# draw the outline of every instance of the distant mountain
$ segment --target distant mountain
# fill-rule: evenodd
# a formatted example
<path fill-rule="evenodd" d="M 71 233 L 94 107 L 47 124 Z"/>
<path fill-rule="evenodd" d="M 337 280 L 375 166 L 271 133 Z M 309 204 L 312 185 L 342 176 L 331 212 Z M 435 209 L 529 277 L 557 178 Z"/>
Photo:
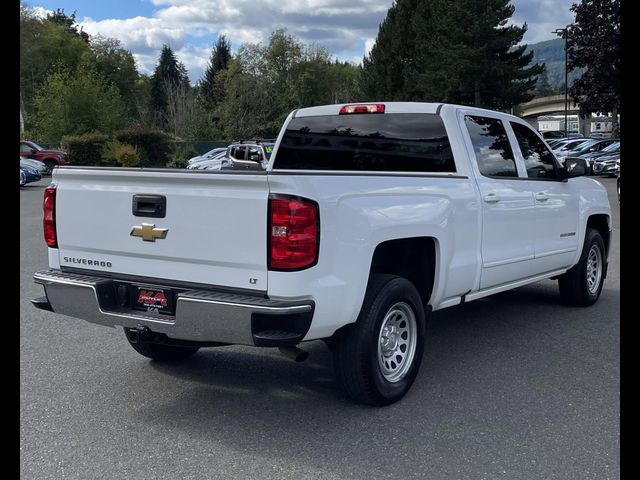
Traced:
<path fill-rule="evenodd" d="M 527 53 L 533 50 L 534 54 L 532 63 L 545 63 L 546 65 L 549 82 L 552 87 L 556 88 L 563 84 L 565 80 L 565 62 L 564 41 L 561 37 L 556 39 L 550 40 L 528 45 L 526 49 Z M 569 85 L 571 85 L 575 80 L 581 76 L 583 69 L 579 69 L 569 72 Z"/>

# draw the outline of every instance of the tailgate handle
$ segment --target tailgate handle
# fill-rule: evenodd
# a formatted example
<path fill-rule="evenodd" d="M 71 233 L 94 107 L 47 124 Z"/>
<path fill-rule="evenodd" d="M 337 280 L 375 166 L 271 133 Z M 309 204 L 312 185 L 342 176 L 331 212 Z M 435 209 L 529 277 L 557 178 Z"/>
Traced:
<path fill-rule="evenodd" d="M 133 196 L 132 209 L 133 216 L 143 217 L 160 218 L 164 218 L 166 214 L 166 197 L 162 195 L 137 194 Z"/>

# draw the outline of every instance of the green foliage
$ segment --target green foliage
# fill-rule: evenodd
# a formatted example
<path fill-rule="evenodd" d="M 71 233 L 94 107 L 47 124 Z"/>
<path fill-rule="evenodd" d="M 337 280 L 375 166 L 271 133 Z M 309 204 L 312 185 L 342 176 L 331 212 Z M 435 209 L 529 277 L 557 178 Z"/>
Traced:
<path fill-rule="evenodd" d="M 109 137 L 101 133 L 94 132 L 78 135 L 67 135 L 62 137 L 61 145 L 63 149 L 68 153 L 70 161 L 73 165 L 79 165 L 94 166 L 105 165 L 101 153 L 105 144 L 107 143 Z"/>
<path fill-rule="evenodd" d="M 538 77 L 535 90 L 535 97 L 544 97 L 552 95 L 556 93 L 554 88 L 550 85 L 548 76 L 546 67 Z"/>
<path fill-rule="evenodd" d="M 376 42 L 363 64 L 363 88 L 369 99 L 384 100 L 429 101 L 466 104 L 498 109 L 505 109 L 533 98 L 530 93 L 542 68 L 538 65 L 528 66 L 532 58 L 532 53 L 525 53 L 526 45 L 518 46 L 527 28 L 507 24 L 514 11 L 513 5 L 507 0 L 398 0 L 390 9 L 380 28 Z"/>
<path fill-rule="evenodd" d="M 137 147 L 140 157 L 140 167 L 153 167 L 164 166 L 167 162 L 170 151 L 170 143 L 173 139 L 171 135 L 161 130 L 151 127 L 140 125 L 135 125 L 116 132 L 114 137 L 119 141 Z"/>
<path fill-rule="evenodd" d="M 57 9 L 51 13 L 47 13 L 45 20 L 46 21 L 64 28 L 66 32 L 83 40 L 88 43 L 89 41 L 89 35 L 80 28 L 79 31 L 76 19 L 76 10 L 71 15 L 67 15 L 64 11 L 64 9 Z"/>
<path fill-rule="evenodd" d="M 581 4 L 575 4 L 570 8 L 576 15 L 575 23 L 569 27 L 568 41 L 569 49 L 569 69 L 584 68 L 584 73 L 570 88 L 571 97 L 580 104 L 583 111 L 604 114 L 613 114 L 613 136 L 618 134 L 617 114 L 620 107 L 620 0 L 582 0 Z"/>
<path fill-rule="evenodd" d="M 76 70 L 89 50 L 89 46 L 82 38 L 69 32 L 66 26 L 52 21 L 46 21 L 36 17 L 33 12 L 20 4 L 20 87 L 21 97 L 24 105 L 26 128 L 32 129 L 31 121 L 34 117 L 33 97 L 37 89 L 43 84 L 54 65 L 63 65 L 71 71 Z"/>
<path fill-rule="evenodd" d="M 151 79 L 150 100 L 150 107 L 154 116 L 155 124 L 162 128 L 166 127 L 168 123 L 169 98 L 170 90 L 189 90 L 189 81 L 184 64 L 178 61 L 174 53 L 168 45 L 163 45 L 159 60 Z"/>
<path fill-rule="evenodd" d="M 174 142 L 171 146 L 171 150 L 168 156 L 168 160 L 166 164 L 166 168 L 186 168 L 189 159 L 199 155 L 199 153 L 195 150 L 191 144 L 180 142 Z"/>
<path fill-rule="evenodd" d="M 139 78 L 134 57 L 130 51 L 122 47 L 121 43 L 118 39 L 106 38 L 98 36 L 91 38 L 90 52 L 93 57 L 92 59 L 96 66 L 96 70 L 112 85 L 118 88 L 130 116 L 136 114 L 136 84 Z"/>
<path fill-rule="evenodd" d="M 140 155 L 137 148 L 135 146 L 123 143 L 117 140 L 112 140 L 104 144 L 102 151 L 102 158 L 105 164 L 116 165 L 127 167 L 132 167 L 140 165 Z"/>
<path fill-rule="evenodd" d="M 199 96 L 206 109 L 213 110 L 218 103 L 223 99 L 224 93 L 220 88 L 220 83 L 216 81 L 216 75 L 220 72 L 227 69 L 231 56 L 231 46 L 224 35 L 221 35 L 212 50 L 208 65 L 199 84 Z"/>
<path fill-rule="evenodd" d="M 126 120 L 126 109 L 117 88 L 109 83 L 97 72 L 88 66 L 73 73 L 68 69 L 63 67 L 49 75 L 41 87 L 37 90 L 33 100 L 35 110 L 34 131 L 41 139 L 47 142 L 57 141 L 64 135 L 71 135 L 99 131 L 109 134 L 123 126 Z"/>

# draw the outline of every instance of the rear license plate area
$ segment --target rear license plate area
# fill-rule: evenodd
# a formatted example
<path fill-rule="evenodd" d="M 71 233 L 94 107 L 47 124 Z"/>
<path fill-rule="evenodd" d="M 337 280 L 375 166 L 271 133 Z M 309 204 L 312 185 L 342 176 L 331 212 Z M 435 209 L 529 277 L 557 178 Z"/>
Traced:
<path fill-rule="evenodd" d="M 136 310 L 163 315 L 174 315 L 175 311 L 174 294 L 173 290 L 165 288 L 161 288 L 137 285 L 130 285 L 129 288 L 130 297 L 129 302 L 130 307 Z"/>

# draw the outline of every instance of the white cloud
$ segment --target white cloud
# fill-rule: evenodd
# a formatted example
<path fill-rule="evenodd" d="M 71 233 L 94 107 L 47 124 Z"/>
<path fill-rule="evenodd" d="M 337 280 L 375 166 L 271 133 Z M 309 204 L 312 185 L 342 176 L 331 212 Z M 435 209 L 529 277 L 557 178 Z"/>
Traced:
<path fill-rule="evenodd" d="M 188 69 L 192 83 L 199 78 L 208 60 L 211 44 L 218 34 L 225 34 L 236 52 L 241 43 L 265 42 L 275 28 L 284 28 L 307 44 L 313 42 L 325 47 L 338 58 L 360 63 L 364 55 L 370 51 L 375 42 L 379 26 L 394 0 L 149 0 L 155 9 L 151 17 L 95 20 L 86 16 L 79 24 L 90 34 L 117 38 L 133 53 L 142 72 L 149 73 L 153 70 L 163 44 L 169 44 Z M 512 22 L 517 24 L 528 23 L 529 29 L 524 40 L 529 43 L 554 38 L 550 32 L 571 22 L 574 15 L 568 10 L 573 0 L 513 0 L 516 10 Z M 34 7 L 40 16 L 47 15 L 43 7 Z"/>

